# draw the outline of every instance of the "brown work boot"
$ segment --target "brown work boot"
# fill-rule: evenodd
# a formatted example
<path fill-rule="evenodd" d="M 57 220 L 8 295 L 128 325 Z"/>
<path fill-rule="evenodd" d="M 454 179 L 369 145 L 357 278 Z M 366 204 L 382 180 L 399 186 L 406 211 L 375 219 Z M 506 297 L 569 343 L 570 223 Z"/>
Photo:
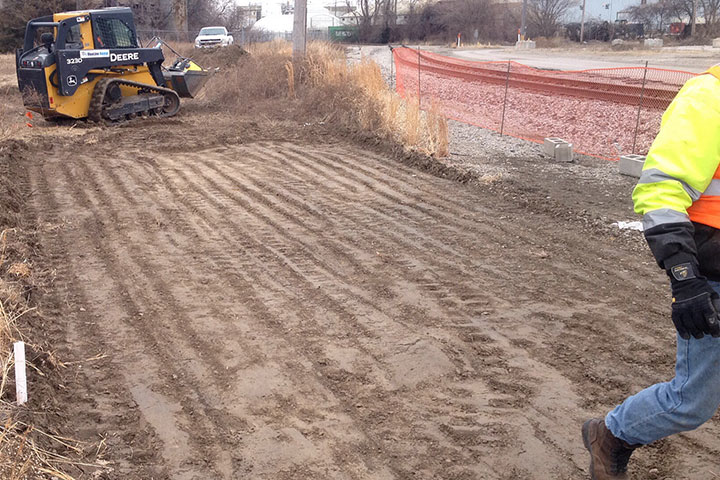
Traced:
<path fill-rule="evenodd" d="M 584 444 L 591 456 L 590 465 L 591 480 L 622 479 L 627 479 L 626 469 L 630 457 L 637 445 L 633 446 L 615 437 L 607 428 L 603 419 L 592 419 L 585 422 L 582 427 L 582 435 Z"/>

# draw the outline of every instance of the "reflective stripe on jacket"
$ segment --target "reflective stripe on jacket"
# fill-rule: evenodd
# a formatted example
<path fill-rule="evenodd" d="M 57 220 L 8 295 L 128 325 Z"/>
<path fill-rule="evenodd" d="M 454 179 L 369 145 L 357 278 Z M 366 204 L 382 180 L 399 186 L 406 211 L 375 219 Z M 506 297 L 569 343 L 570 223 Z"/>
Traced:
<path fill-rule="evenodd" d="M 660 131 L 650 149 L 639 181 L 633 192 L 635 211 L 643 215 L 643 225 L 646 230 L 662 224 L 694 221 L 720 229 L 720 66 L 716 66 L 705 74 L 693 78 L 686 83 L 663 115 Z"/>

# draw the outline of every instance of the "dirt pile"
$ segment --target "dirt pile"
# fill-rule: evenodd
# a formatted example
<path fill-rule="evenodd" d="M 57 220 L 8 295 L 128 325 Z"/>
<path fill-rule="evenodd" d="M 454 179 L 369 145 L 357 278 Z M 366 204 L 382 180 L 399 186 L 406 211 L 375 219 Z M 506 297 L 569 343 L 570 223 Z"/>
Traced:
<path fill-rule="evenodd" d="M 216 68 L 225 69 L 237 66 L 248 53 L 241 45 L 231 45 L 227 47 L 211 49 L 195 49 L 191 52 L 186 52 L 193 60 L 203 67 L 208 69 L 212 69 Z"/>

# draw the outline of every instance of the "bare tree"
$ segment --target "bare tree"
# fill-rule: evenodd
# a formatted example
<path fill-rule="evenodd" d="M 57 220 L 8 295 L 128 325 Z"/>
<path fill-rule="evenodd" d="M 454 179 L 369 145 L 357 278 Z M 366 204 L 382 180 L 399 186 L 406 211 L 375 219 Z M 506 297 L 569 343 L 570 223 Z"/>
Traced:
<path fill-rule="evenodd" d="M 26 24 L 30 19 L 65 11 L 73 10 L 76 5 L 75 0 L 3 0 L 3 13 L 0 17 L 0 51 L 8 51 L 21 46 Z"/>
<path fill-rule="evenodd" d="M 715 36 L 720 32 L 720 0 L 700 0 L 699 5 L 705 20 L 706 35 Z"/>
<path fill-rule="evenodd" d="M 704 17 L 705 21 L 698 33 L 701 35 L 716 35 L 720 30 L 720 0 L 696 0 L 696 6 L 695 17 L 698 18 Z M 693 5 L 693 0 L 664 0 L 668 7 L 671 14 L 670 17 L 683 22 L 692 23 L 694 10 Z"/>
<path fill-rule="evenodd" d="M 474 34 L 477 29 L 478 36 L 484 38 L 489 38 L 489 30 L 493 22 L 487 21 L 492 17 L 489 15 L 490 7 L 490 0 L 455 0 L 457 1 L 447 3 L 440 6 L 440 21 L 447 31 L 450 36 L 454 36 L 459 33 L 465 38 L 474 38 Z"/>
<path fill-rule="evenodd" d="M 668 0 L 667 3 L 672 17 L 673 17 L 682 21 L 688 21 L 692 22 L 693 16 L 693 0 Z"/>
<path fill-rule="evenodd" d="M 150 30 L 154 32 L 158 30 L 163 30 L 168 29 L 169 22 L 172 17 L 172 12 L 170 7 L 166 5 L 164 7 L 157 0 L 136 0 L 136 4 L 134 9 L 135 15 L 135 22 L 140 30 Z"/>
<path fill-rule="evenodd" d="M 352 11 L 359 29 L 359 34 L 361 39 L 367 41 L 378 41 L 387 42 L 391 26 L 395 25 L 396 21 L 397 0 L 358 0 L 358 9 Z M 346 1 L 346 6 L 351 7 L 350 1 Z"/>
<path fill-rule="evenodd" d="M 382 4 L 385 0 L 358 0 L 359 11 L 356 16 L 358 20 L 358 24 L 362 27 L 368 27 L 376 24 L 376 19 L 380 13 Z"/>
<path fill-rule="evenodd" d="M 673 0 L 660 0 L 655 3 L 634 6 L 629 9 L 630 19 L 635 22 L 643 24 L 646 32 L 651 33 L 659 33 L 663 32 L 666 24 L 676 18 L 675 11 L 675 7 L 671 4 Z"/>
<path fill-rule="evenodd" d="M 570 8 L 577 6 L 577 0 L 528 0 L 528 26 L 531 33 L 537 36 L 552 37 L 559 31 L 562 21 Z"/>

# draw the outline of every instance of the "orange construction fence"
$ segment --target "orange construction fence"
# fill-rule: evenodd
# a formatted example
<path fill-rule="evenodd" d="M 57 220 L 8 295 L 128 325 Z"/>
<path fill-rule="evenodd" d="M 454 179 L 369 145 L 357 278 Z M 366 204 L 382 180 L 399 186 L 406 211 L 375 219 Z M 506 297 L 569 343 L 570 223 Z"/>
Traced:
<path fill-rule="evenodd" d="M 625 67 L 570 71 L 541 70 L 512 61 L 474 62 L 404 47 L 393 48 L 393 56 L 396 69 L 396 90 L 401 96 L 418 98 L 423 108 L 433 105 L 450 118 L 535 142 L 542 142 L 545 137 L 559 137 L 573 144 L 576 152 L 612 160 L 623 154 L 646 153 L 659 129 L 662 114 L 684 83 L 697 74 L 684 71 L 642 67 Z"/>

